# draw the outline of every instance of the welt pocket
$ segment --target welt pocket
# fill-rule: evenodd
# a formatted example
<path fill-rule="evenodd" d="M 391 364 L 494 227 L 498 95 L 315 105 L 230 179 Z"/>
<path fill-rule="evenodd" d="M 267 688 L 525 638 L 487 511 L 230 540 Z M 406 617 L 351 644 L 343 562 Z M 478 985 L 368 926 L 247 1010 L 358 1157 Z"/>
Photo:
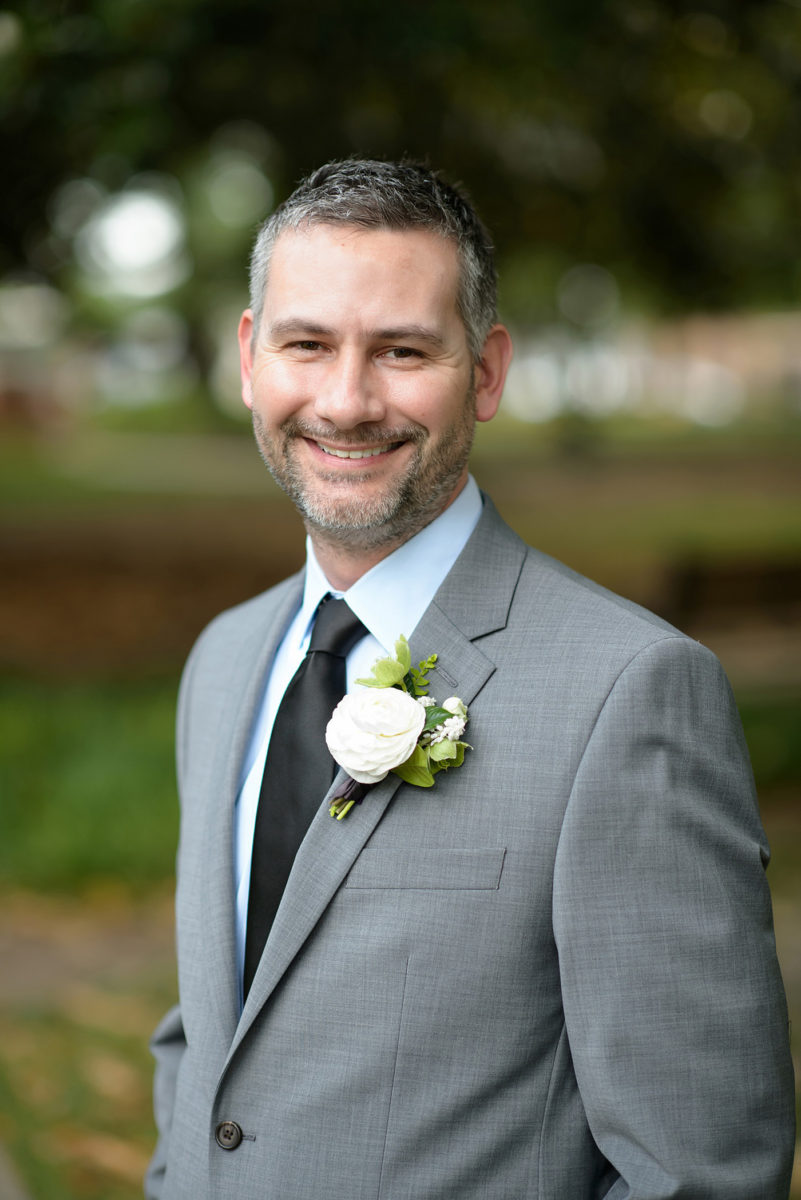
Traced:
<path fill-rule="evenodd" d="M 345 880 L 346 888 L 452 890 L 498 890 L 506 852 L 505 848 L 458 849 L 437 848 L 421 849 L 398 849 L 366 848 L 362 852 Z"/>

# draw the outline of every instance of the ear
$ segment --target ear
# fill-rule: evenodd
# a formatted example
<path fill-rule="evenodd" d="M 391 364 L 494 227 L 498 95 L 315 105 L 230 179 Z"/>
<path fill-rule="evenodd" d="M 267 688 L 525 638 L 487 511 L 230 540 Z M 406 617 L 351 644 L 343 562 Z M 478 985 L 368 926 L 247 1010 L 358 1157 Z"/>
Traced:
<path fill-rule="evenodd" d="M 251 309 L 247 309 L 243 313 L 239 322 L 238 333 L 240 363 L 241 391 L 243 402 L 250 410 L 253 406 L 253 397 L 251 377 L 252 373 L 252 364 L 253 316 Z"/>
<path fill-rule="evenodd" d="M 492 327 L 484 344 L 479 362 L 475 367 L 476 407 L 476 419 L 483 422 L 488 421 L 496 414 L 502 395 L 506 377 L 513 354 L 513 347 L 511 337 L 505 326 L 498 324 Z"/>

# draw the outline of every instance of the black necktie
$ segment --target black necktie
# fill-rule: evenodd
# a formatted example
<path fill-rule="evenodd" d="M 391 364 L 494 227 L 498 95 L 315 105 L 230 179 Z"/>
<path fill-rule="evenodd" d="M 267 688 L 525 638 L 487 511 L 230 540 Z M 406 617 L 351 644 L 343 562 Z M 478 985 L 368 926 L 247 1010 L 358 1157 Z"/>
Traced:
<path fill-rule="evenodd" d="M 335 765 L 325 743 L 325 728 L 346 687 L 345 657 L 367 631 L 344 601 L 327 595 L 319 605 L 308 651 L 289 684 L 277 712 L 270 739 L 256 817 L 247 920 L 243 989 L 247 995 L 300 843 L 335 774 Z"/>

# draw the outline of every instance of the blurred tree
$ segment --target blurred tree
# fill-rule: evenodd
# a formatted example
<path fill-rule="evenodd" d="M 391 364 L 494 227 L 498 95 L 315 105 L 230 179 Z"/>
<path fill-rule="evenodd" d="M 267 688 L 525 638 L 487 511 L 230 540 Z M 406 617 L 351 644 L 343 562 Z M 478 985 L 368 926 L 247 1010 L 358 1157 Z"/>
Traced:
<path fill-rule="evenodd" d="M 410 0 L 402 7 L 351 0 L 24 0 L 0 14 L 0 113 L 8 168 L 0 198 L 0 273 L 28 268 L 67 290 L 76 290 L 74 238 L 101 195 L 115 194 L 142 171 L 179 182 L 193 276 L 174 297 L 189 321 L 189 340 L 202 371 L 211 361 L 203 322 L 222 293 L 242 288 L 244 254 L 258 219 L 303 173 L 325 159 L 352 154 L 424 157 L 466 184 L 496 237 L 504 272 L 504 309 L 511 317 L 552 318 L 559 279 L 576 263 L 597 263 L 613 272 L 627 306 L 658 310 L 795 303 L 800 278 L 801 8 L 797 0 L 561 0 Z"/>

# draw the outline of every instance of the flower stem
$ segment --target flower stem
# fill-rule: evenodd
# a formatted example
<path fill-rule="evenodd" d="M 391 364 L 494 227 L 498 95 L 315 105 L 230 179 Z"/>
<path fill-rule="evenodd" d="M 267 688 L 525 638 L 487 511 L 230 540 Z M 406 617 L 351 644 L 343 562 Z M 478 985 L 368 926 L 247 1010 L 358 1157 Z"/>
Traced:
<path fill-rule="evenodd" d="M 350 777 L 348 780 L 332 799 L 329 808 L 330 817 L 340 820 L 347 816 L 353 806 L 360 803 L 372 785 L 360 783 Z"/>

